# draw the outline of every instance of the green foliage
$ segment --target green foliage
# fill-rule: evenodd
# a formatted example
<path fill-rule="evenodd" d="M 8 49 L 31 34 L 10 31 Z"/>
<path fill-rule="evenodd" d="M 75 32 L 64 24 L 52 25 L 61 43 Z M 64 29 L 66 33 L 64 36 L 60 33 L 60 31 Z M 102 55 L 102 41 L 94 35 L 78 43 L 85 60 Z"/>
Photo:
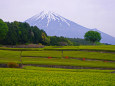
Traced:
<path fill-rule="evenodd" d="M 8 22 L 6 22 L 6 23 L 8 27 L 8 31 L 6 35 L 5 39 L 1 42 L 2 44 L 11 45 L 24 44 L 28 43 L 32 43 L 36 44 L 40 43 L 44 45 L 58 45 L 56 46 L 63 45 L 72 45 L 72 42 L 66 38 L 62 37 L 55 37 L 57 36 L 52 37 L 48 37 L 46 33 L 44 32 L 46 31 L 41 30 L 35 26 L 30 26 L 28 23 L 24 22 L 25 23 L 15 21 L 10 23 Z M 7 30 L 4 29 L 4 31 L 7 31 Z M 2 19 L 1 21 L 3 22 Z M 2 35 L 1 33 L 0 35 Z"/>
<path fill-rule="evenodd" d="M 91 45 L 94 44 L 90 42 L 85 40 L 86 39 L 74 38 L 68 38 L 68 40 L 70 40 L 73 44 L 74 46 L 85 45 Z"/>
<path fill-rule="evenodd" d="M 93 43 L 88 42 L 83 39 L 79 39 L 65 38 L 61 36 L 61 37 L 54 36 L 48 37 L 46 33 L 44 32 L 46 31 L 41 30 L 35 26 L 30 26 L 28 23 L 24 22 L 25 23 L 15 21 L 10 23 L 8 22 L 4 23 L 1 19 L 0 21 L 0 40 L 1 44 L 12 45 L 31 43 L 32 45 L 32 43 L 36 44 L 41 43 L 44 45 L 62 46 L 75 45 L 75 46 L 78 45 L 90 45 Z M 85 39 L 94 43 L 95 42 L 99 42 L 101 38 L 99 35 L 101 35 L 98 32 L 94 31 L 90 31 L 85 34 Z M 91 35 L 90 37 L 88 36 Z"/>
<path fill-rule="evenodd" d="M 8 31 L 8 27 L 6 23 L 4 23 L 0 18 L 0 41 L 4 39 L 5 38 Z"/>
<path fill-rule="evenodd" d="M 49 56 L 53 57 L 57 57 L 61 58 L 62 54 L 61 51 L 23 51 L 22 56 L 27 57 L 31 56 L 30 57 L 32 56 L 33 57 L 51 57 Z"/>
<path fill-rule="evenodd" d="M 13 45 L 20 44 L 33 43 L 38 44 L 39 43 L 43 43 L 42 38 L 42 34 L 43 32 L 46 33 L 42 30 L 41 30 L 35 26 L 33 27 L 32 25 L 32 27 L 27 23 L 23 23 L 15 21 L 10 23 L 8 22 L 7 21 L 8 31 L 8 32 L 5 39 L 2 41 L 2 44 Z"/>
<path fill-rule="evenodd" d="M 98 42 L 94 43 L 97 45 L 105 45 L 105 44 Z"/>
<path fill-rule="evenodd" d="M 56 46 L 54 45 L 58 46 L 71 45 L 73 45 L 71 41 L 66 38 L 65 38 L 61 36 L 62 37 L 52 36 L 50 38 L 50 45 Z"/>
<path fill-rule="evenodd" d="M 72 50 L 80 48 L 83 49 L 91 49 L 96 48 L 94 49 L 98 48 L 96 49 L 100 48 L 101 49 L 106 49 L 106 50 L 110 48 L 111 49 L 115 49 L 114 46 L 110 45 L 106 46 L 105 45 L 103 46 L 75 46 L 77 47 L 73 46 L 62 46 L 64 47 L 59 46 L 60 47 L 62 48 L 55 48 L 58 49 L 68 49 L 68 51 L 63 51 L 63 55 L 64 57 L 67 56 L 75 58 L 73 59 L 61 59 L 62 57 L 62 51 L 58 51 L 54 50 L 47 51 L 45 50 L 45 52 L 42 48 L 41 52 L 39 47 L 38 49 L 34 48 L 10 48 L 12 51 L 8 50 L 0 50 L 0 63 L 15 62 L 19 63 L 20 59 L 20 52 L 19 50 L 25 50 L 22 53 L 22 62 L 25 64 L 37 64 L 54 65 L 63 65 L 78 66 L 95 67 L 101 67 L 114 68 L 115 67 L 115 63 L 106 62 L 100 61 L 82 61 L 75 59 L 77 58 L 81 58 L 96 59 L 107 60 L 111 60 L 115 61 L 115 55 L 111 53 L 92 52 L 82 51 L 70 51 L 70 49 Z M 47 47 L 52 48 L 52 49 L 58 46 L 47 46 L 45 49 L 47 48 L 47 49 L 49 48 Z M 52 57 L 52 59 L 48 59 L 48 57 Z M 12 50 L 16 50 L 14 51 Z M 17 49 L 18 51 L 16 51 Z M 32 51 L 33 49 L 34 51 Z M 36 49 L 37 51 L 35 51 Z M 40 58 L 37 58 L 38 57 Z"/>
<path fill-rule="evenodd" d="M 42 38 L 43 44 L 45 44 L 49 45 L 50 43 L 50 37 L 47 37 L 47 34 L 43 32 L 42 33 Z"/>
<path fill-rule="evenodd" d="M 22 58 L 23 64 L 31 64 L 46 65 L 52 65 L 67 66 L 72 66 L 83 67 L 87 67 L 102 68 L 115 68 L 115 63 L 114 63 L 110 62 L 112 63 L 108 62 L 96 61 L 83 61 L 75 59 L 66 59 L 52 58 L 53 59 L 43 58 L 42 57 L 40 58 L 35 57 L 37 58 L 26 57 L 24 57 Z"/>
<path fill-rule="evenodd" d="M 20 56 L 20 51 L 12 51 L 4 50 L 0 50 L 0 63 L 14 62 L 19 62 Z"/>
<path fill-rule="evenodd" d="M 32 26 L 32 31 L 30 32 L 33 39 L 33 43 L 38 44 L 39 43 L 43 43 L 42 40 L 42 33 L 43 31 L 39 29 L 35 26 L 33 28 Z"/>
<path fill-rule="evenodd" d="M 38 45 L 42 45 L 42 43 L 38 43 Z"/>
<path fill-rule="evenodd" d="M 57 69 L 57 71 L 51 71 L 54 69 L 44 69 L 43 71 L 43 68 L 39 68 L 39 70 L 36 70 L 32 69 L 34 70 L 24 69 L 15 69 L 7 68 L 9 69 L 1 68 L 0 69 L 0 86 L 115 86 L 115 82 L 114 84 L 115 78 L 115 74 L 99 72 L 91 72 L 87 70 L 83 72 L 80 70 L 78 70 L 78 72 L 66 70 L 66 68 L 64 71 L 60 71 L 60 69 Z M 100 71 L 102 71 L 101 69 Z M 44 71 L 45 70 L 47 71 Z"/>
<path fill-rule="evenodd" d="M 87 32 L 86 32 L 84 36 L 85 40 L 89 41 L 93 43 L 98 42 L 101 40 L 101 34 L 99 32 L 95 31 L 89 31 Z"/>
<path fill-rule="evenodd" d="M 53 72 L 58 71 L 65 72 L 63 71 L 68 72 L 87 72 L 100 73 L 110 73 L 115 70 L 106 70 L 92 69 L 71 69 L 57 68 L 50 68 L 46 67 L 48 68 L 44 67 L 40 67 L 30 66 L 26 66 L 22 68 L 29 70 L 33 70 L 46 71 L 55 71 Z"/>
<path fill-rule="evenodd" d="M 115 60 L 115 54 L 111 53 L 105 53 L 108 52 L 108 51 L 111 52 L 115 52 L 115 46 L 113 45 L 102 45 L 100 46 L 58 46 L 60 47 L 54 46 L 49 46 L 42 48 L 0 48 L 1 49 L 3 50 L 0 50 L 0 56 L 1 60 L 8 61 L 6 60 L 13 61 L 16 59 L 17 59 L 17 62 L 20 56 L 20 51 L 19 53 L 20 49 L 22 52 L 23 50 L 22 55 L 23 56 L 29 57 L 27 56 L 36 57 L 49 57 L 49 56 L 53 57 L 57 57 L 61 58 L 62 56 L 62 49 L 63 51 L 63 55 L 66 56 L 72 57 L 75 58 L 84 58 L 95 59 L 110 60 Z M 80 49 L 85 50 L 85 51 L 77 51 Z M 94 50 L 99 51 L 101 52 L 94 52 Z M 86 51 L 87 49 L 89 51 Z M 105 52 L 103 51 L 107 51 Z M 92 52 L 89 52 L 90 51 Z"/>
<path fill-rule="evenodd" d="M 68 56 L 74 58 L 83 58 L 94 59 L 107 60 L 111 60 L 115 61 L 115 54 L 109 53 L 105 53 L 95 52 L 81 51 L 63 51 L 63 56 Z M 49 56 L 54 57 L 61 58 L 62 56 L 62 51 L 23 51 L 22 56 L 29 57 L 51 57 Z"/>
<path fill-rule="evenodd" d="M 65 51 L 63 52 L 65 57 L 66 56 L 67 56 L 75 58 L 85 58 L 92 59 L 105 60 L 111 60 L 115 61 L 115 54 L 109 53 L 93 52 L 83 51 Z"/>
<path fill-rule="evenodd" d="M 99 45 L 93 46 L 87 45 L 89 46 L 60 46 L 58 47 L 54 46 L 56 47 L 52 46 L 47 46 L 43 49 L 46 50 L 59 51 L 63 51 L 61 50 L 66 51 L 74 51 L 83 50 L 94 51 L 98 51 L 102 52 L 100 51 L 105 52 L 115 52 L 115 45 Z"/>

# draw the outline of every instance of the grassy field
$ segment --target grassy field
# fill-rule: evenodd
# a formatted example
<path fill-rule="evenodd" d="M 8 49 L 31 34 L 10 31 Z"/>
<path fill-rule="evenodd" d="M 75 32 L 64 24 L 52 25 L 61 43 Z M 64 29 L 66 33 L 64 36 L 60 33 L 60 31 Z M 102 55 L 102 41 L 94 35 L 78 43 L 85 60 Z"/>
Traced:
<path fill-rule="evenodd" d="M 0 50 L 0 63 L 11 62 L 15 62 L 13 61 L 18 62 L 20 59 L 20 51 L 12 51 L 4 50 Z"/>
<path fill-rule="evenodd" d="M 84 58 L 93 59 L 108 60 L 115 60 L 115 54 L 111 53 L 107 53 L 95 52 L 81 51 L 63 51 L 63 57 L 62 55 L 62 51 L 23 51 L 22 56 L 29 57 L 29 56 L 32 57 L 57 57 L 61 58 L 67 56 L 75 58 Z"/>
<path fill-rule="evenodd" d="M 28 56 L 33 57 L 57 57 L 61 58 L 62 56 L 62 52 L 60 51 L 23 51 L 22 54 L 22 56 L 26 57 L 30 57 Z"/>
<path fill-rule="evenodd" d="M 32 64 L 47 65 L 54 65 L 69 66 L 73 66 L 88 67 L 92 67 L 107 68 L 115 68 L 115 63 L 106 62 L 98 61 L 85 61 L 70 59 L 60 59 L 54 58 L 50 59 L 46 58 L 35 58 L 25 57 L 22 59 L 24 65 L 25 64 Z"/>
<path fill-rule="evenodd" d="M 64 51 L 64 56 L 67 56 L 77 58 L 83 58 L 94 59 L 107 60 L 115 60 L 115 54 L 111 53 L 107 53 L 95 52 L 81 51 Z"/>
<path fill-rule="evenodd" d="M 22 68 L 28 70 L 32 70 L 45 71 L 56 71 L 69 72 L 93 72 L 98 73 L 96 72 L 103 73 L 110 73 L 114 71 L 115 70 L 105 70 L 91 69 L 70 69 L 58 68 L 54 68 L 40 67 L 30 66 L 26 66 Z"/>
<path fill-rule="evenodd" d="M 72 70 L 66 69 L 68 70 L 64 69 L 55 69 L 47 68 L 49 69 L 41 68 L 34 68 L 36 67 L 32 68 L 32 67 L 30 68 L 20 69 L 0 68 L 0 86 L 115 86 L 115 74 L 111 73 L 108 73 L 111 71 L 107 70 L 106 71 L 96 70 L 78 70 L 70 69 Z"/>
<path fill-rule="evenodd" d="M 89 50 L 93 51 L 91 50 L 96 51 L 102 51 L 115 52 L 115 45 L 102 45 L 98 46 L 57 46 L 59 47 L 55 46 L 48 46 L 44 47 L 44 50 Z"/>
<path fill-rule="evenodd" d="M 17 51 L 40 51 L 45 49 L 43 48 L 12 48 L 4 47 L 0 47 L 0 50 L 4 50 Z"/>
<path fill-rule="evenodd" d="M 67 56 L 75 58 L 83 58 L 94 59 L 107 60 L 111 60 L 115 61 L 115 54 L 111 53 L 105 53 L 95 52 L 81 51 L 63 51 L 63 57 Z M 27 57 L 53 57 L 62 58 L 62 51 L 23 51 L 22 54 L 22 56 Z M 14 51 L 4 50 L 0 50 L 0 61 L 3 60 L 7 61 L 6 60 L 14 61 L 17 60 L 15 61 L 19 60 L 20 56 L 20 51 Z"/>
<path fill-rule="evenodd" d="M 43 50 L 35 51 L 31 50 L 33 51 L 28 50 L 30 51 L 22 51 L 22 60 L 23 64 L 30 64 L 47 65 L 55 65 L 72 66 L 89 67 L 93 67 L 97 68 L 95 67 L 104 68 L 115 68 L 115 62 L 108 62 L 100 61 L 96 61 L 90 60 L 92 61 L 86 61 L 88 60 L 84 61 L 75 59 L 68 58 L 70 59 L 61 58 L 66 56 L 70 57 L 75 58 L 85 58 L 90 59 L 105 60 L 105 61 L 108 60 L 115 61 L 115 54 L 111 53 L 105 53 L 97 52 L 81 51 L 63 51 L 63 55 L 62 56 L 62 51 L 49 51 Z M 0 50 L 0 63 L 2 63 L 15 62 L 20 63 L 20 55 L 21 51 L 17 51 L 5 50 Z M 56 47 L 54 46 L 47 46 L 48 47 L 44 47 L 48 49 L 50 47 L 50 48 L 52 47 L 52 49 Z M 96 47 L 100 47 L 98 46 L 89 46 L 93 48 Z M 112 46 L 107 46 L 104 48 L 108 48 L 107 49 L 111 47 Z M 79 46 L 73 47 L 74 46 L 70 47 L 73 48 L 73 49 Z M 48 59 L 48 57 L 53 57 L 50 59 Z M 66 48 L 68 47 L 69 49 L 69 46 L 66 46 Z M 101 48 L 103 47 L 102 45 Z M 81 47 L 80 45 L 79 47 Z M 83 45 L 82 47 L 84 47 Z M 86 45 L 85 47 L 87 47 Z M 63 48 L 65 48 L 64 46 Z M 45 57 L 47 58 L 44 58 Z"/>

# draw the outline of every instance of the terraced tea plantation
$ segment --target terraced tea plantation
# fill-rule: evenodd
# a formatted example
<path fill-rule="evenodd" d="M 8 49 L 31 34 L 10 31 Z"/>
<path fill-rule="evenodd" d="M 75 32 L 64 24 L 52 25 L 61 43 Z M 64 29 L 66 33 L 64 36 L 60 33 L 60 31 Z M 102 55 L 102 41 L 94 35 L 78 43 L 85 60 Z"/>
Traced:
<path fill-rule="evenodd" d="M 1 47 L 0 50 L 0 66 L 2 67 L 2 65 L 7 64 L 10 62 L 22 63 L 23 64 L 23 68 L 22 69 L 20 68 L 0 68 L 0 86 L 115 86 L 115 72 L 114 74 L 115 68 L 115 46 L 113 45 L 103 46 L 63 46 L 65 47 L 59 46 L 47 46 L 43 48 L 7 48 Z"/>

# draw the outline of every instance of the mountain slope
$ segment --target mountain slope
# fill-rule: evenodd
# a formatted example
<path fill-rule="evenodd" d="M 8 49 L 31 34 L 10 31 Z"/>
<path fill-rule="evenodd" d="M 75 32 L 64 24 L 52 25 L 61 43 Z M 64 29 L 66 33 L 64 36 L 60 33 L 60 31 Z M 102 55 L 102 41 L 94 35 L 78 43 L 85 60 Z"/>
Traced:
<path fill-rule="evenodd" d="M 95 29 L 90 29 L 82 26 L 67 19 L 66 19 L 63 17 L 53 12 L 43 12 L 45 11 L 41 12 L 41 13 L 34 16 L 26 20 L 25 22 L 29 23 L 31 26 L 36 26 L 41 29 L 42 29 L 50 36 L 62 36 L 70 38 L 84 38 L 84 34 L 88 31 L 90 30 L 94 30 Z M 101 42 L 104 43 L 115 44 L 115 38 L 98 30 L 95 30 L 101 33 L 102 37 L 102 38 Z"/>

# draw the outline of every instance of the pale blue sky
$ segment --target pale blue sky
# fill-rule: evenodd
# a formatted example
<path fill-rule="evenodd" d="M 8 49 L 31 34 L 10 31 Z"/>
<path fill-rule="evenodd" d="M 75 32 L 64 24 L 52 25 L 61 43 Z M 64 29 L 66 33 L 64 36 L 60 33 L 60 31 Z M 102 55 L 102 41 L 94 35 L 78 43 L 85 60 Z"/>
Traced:
<path fill-rule="evenodd" d="M 48 11 L 52 11 L 57 13 L 64 17 L 73 21 L 81 25 L 91 29 L 96 28 L 99 30 L 111 35 L 115 37 L 115 0 L 0 0 L 0 18 L 4 20 L 5 21 L 23 21 L 44 10 Z"/>

